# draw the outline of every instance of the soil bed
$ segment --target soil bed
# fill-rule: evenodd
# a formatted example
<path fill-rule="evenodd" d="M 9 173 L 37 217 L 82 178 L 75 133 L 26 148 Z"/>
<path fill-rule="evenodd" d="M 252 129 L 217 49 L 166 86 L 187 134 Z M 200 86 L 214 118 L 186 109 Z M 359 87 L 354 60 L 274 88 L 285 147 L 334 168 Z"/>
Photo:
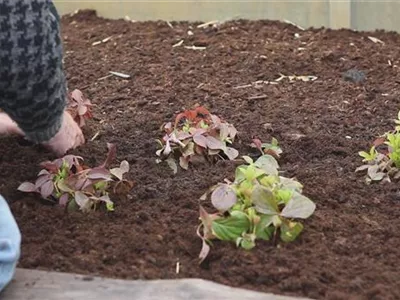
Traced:
<path fill-rule="evenodd" d="M 65 64 L 70 89 L 79 88 L 96 105 L 94 109 L 95 119 L 88 122 L 85 132 L 88 140 L 99 130 L 100 136 L 74 152 L 84 157 L 89 166 L 102 162 L 106 153 L 106 142 L 118 143 L 118 160 L 127 159 L 132 165 L 129 177 L 137 182 L 128 200 L 116 199 L 116 211 L 112 213 L 96 212 L 86 216 L 80 213 L 67 214 L 57 206 L 45 205 L 35 198 L 15 192 L 21 181 L 33 180 L 39 169 L 38 163 L 53 157 L 42 149 L 25 145 L 14 138 L 3 139 L 0 153 L 0 191 L 10 202 L 23 234 L 23 246 L 20 267 L 135 279 L 175 278 L 198 277 L 233 286 L 261 291 L 323 299 L 400 299 L 400 271 L 397 264 L 400 254 L 400 193 L 397 183 L 367 186 L 353 170 L 362 163 L 356 152 L 366 149 L 376 136 L 392 128 L 399 108 L 399 52 L 400 36 L 394 33 L 358 33 L 346 30 L 336 31 L 323 29 L 302 31 L 290 25 L 276 22 L 235 21 L 223 24 L 217 29 L 198 29 L 192 24 L 194 35 L 187 35 L 190 23 L 174 23 L 171 29 L 166 22 L 134 23 L 122 20 L 112 21 L 98 18 L 91 11 L 63 18 L 63 37 L 65 48 Z M 234 124 L 241 134 L 236 144 L 242 155 L 248 153 L 251 136 L 256 135 L 268 142 L 273 135 L 279 140 L 284 152 L 280 162 L 286 176 L 294 176 L 305 185 L 304 193 L 317 203 L 317 211 L 305 224 L 305 230 L 296 242 L 275 247 L 267 242 L 259 242 L 256 248 L 248 253 L 229 243 L 216 242 L 204 266 L 197 266 L 201 242 L 195 233 L 198 222 L 198 199 L 209 186 L 232 176 L 235 164 L 221 161 L 216 167 L 201 166 L 173 175 L 168 165 L 155 165 L 156 138 L 161 137 L 160 126 L 184 108 L 190 108 L 197 103 L 204 105 Z M 258 80 L 273 81 L 280 75 L 313 75 L 318 77 L 317 81 L 289 83 L 288 78 L 275 85 L 264 84 L 258 87 L 235 88 Z M 359 85 L 342 79 L 342 73 L 355 67 L 365 72 L 366 80 Z M 193 50 L 171 46 L 185 38 L 184 45 L 206 46 L 206 50 Z M 97 80 L 108 75 L 109 70 L 132 75 L 130 80 L 114 77 Z M 98 45 L 91 44 L 111 36 L 112 40 Z M 372 35 L 386 44 L 375 43 L 367 38 Z M 180 261 L 180 274 L 175 273 L 176 261 Z"/>

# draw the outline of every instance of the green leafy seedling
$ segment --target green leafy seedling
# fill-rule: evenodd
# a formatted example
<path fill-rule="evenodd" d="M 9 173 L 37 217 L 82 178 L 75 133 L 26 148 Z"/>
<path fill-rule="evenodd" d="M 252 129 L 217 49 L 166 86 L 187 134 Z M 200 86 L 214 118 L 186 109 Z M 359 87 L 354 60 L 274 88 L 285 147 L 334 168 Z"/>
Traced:
<path fill-rule="evenodd" d="M 314 213 L 316 206 L 311 200 L 302 194 L 302 185 L 294 179 L 279 176 L 279 165 L 273 156 L 267 154 L 260 157 L 255 161 L 247 156 L 242 157 L 246 163 L 237 167 L 234 182 L 221 183 L 211 188 L 207 194 L 211 194 L 211 202 L 217 212 L 209 215 L 201 205 L 200 208 L 200 219 L 201 223 L 197 231 L 198 236 L 203 240 L 203 246 L 199 256 L 201 262 L 206 258 L 210 250 L 211 240 L 234 242 L 237 246 L 247 250 L 254 248 L 257 240 L 275 240 L 279 238 L 284 242 L 290 242 L 295 240 L 303 230 L 303 225 L 297 219 L 307 219 Z M 204 200 L 207 196 L 201 198 Z"/>

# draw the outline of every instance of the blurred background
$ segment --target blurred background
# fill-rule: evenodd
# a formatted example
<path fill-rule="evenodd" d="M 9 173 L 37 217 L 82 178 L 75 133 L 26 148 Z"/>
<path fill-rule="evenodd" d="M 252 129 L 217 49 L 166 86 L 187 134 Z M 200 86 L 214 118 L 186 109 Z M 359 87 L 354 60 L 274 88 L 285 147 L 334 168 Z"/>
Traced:
<path fill-rule="evenodd" d="M 272 1 L 268 0 L 260 1 L 233 1 L 215 0 L 211 1 L 201 0 L 170 1 L 164 0 L 153 1 L 149 0 L 137 1 L 107 0 L 88 1 L 74 0 L 53 0 L 61 14 L 68 14 L 80 9 L 95 9 L 99 16 L 110 18 L 121 18 L 128 17 L 133 20 L 142 21 L 148 20 L 185 21 L 210 21 L 214 20 L 223 21 L 238 18 L 254 20 L 258 19 L 281 20 L 288 20 L 306 28 L 310 27 L 349 28 L 357 30 L 370 30 L 381 29 L 399 31 L 400 27 L 400 20 L 398 16 L 400 9 L 400 0 L 389 1 L 333 0 Z"/>

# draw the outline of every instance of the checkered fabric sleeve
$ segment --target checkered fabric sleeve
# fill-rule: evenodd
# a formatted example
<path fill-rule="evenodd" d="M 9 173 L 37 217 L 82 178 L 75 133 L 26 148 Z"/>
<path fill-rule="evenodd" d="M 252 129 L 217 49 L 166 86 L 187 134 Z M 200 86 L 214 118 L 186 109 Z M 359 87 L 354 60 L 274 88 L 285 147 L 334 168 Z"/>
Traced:
<path fill-rule="evenodd" d="M 60 130 L 63 112 L 66 104 L 66 85 L 63 68 L 62 57 L 62 47 L 59 17 L 53 3 L 49 0 L 0 0 L 0 108 L 14 120 L 25 133 L 26 138 L 36 143 L 41 143 L 49 140 Z"/>

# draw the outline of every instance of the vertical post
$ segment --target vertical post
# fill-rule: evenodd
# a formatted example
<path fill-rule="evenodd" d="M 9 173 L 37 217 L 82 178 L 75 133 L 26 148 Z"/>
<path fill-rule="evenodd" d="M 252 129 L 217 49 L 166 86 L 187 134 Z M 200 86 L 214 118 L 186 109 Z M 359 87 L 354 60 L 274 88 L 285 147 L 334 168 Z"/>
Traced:
<path fill-rule="evenodd" d="M 330 28 L 335 29 L 346 28 L 350 29 L 352 25 L 351 22 L 351 1 L 353 0 L 329 0 L 329 17 L 330 19 L 329 24 Z"/>

